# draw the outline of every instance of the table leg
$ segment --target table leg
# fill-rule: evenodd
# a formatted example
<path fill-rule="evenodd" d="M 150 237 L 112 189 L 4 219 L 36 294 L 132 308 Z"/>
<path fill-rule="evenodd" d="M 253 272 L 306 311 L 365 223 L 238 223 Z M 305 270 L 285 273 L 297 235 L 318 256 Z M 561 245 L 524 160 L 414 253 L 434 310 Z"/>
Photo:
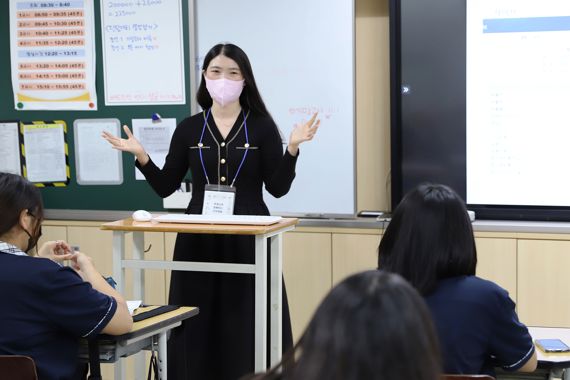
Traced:
<path fill-rule="evenodd" d="M 100 368 L 99 347 L 98 341 L 95 339 L 88 340 L 89 364 L 89 375 L 88 380 L 102 380 Z"/>
<path fill-rule="evenodd" d="M 143 271 L 140 269 L 133 269 L 133 298 L 136 300 L 142 300 L 144 304 L 144 280 Z M 141 261 L 144 260 L 144 232 L 133 232 L 133 260 L 137 260 Z"/>
<path fill-rule="evenodd" d="M 159 380 L 167 380 L 167 332 L 162 332 L 159 335 L 157 359 L 158 359 Z"/>
<path fill-rule="evenodd" d="M 548 379 L 551 380 L 561 380 L 566 378 L 564 374 L 565 370 L 560 368 L 556 368 L 554 369 L 550 369 Z"/>
<path fill-rule="evenodd" d="M 114 365 L 114 379 L 117 380 L 121 380 L 126 379 L 126 366 L 122 364 L 122 359 L 119 359 Z"/>
<path fill-rule="evenodd" d="M 133 269 L 133 300 L 142 300 L 144 304 L 144 272 L 140 269 Z M 141 261 L 144 260 L 144 232 L 133 232 L 133 260 L 137 260 Z M 135 373 L 135 379 L 144 379 L 146 369 L 145 356 L 143 352 L 140 352 L 134 355 Z"/>
<path fill-rule="evenodd" d="M 122 265 L 122 261 L 125 257 L 125 231 L 113 231 L 113 278 L 117 284 L 116 287 L 119 292 L 124 295 L 125 286 L 124 282 L 125 276 L 125 271 Z M 125 366 L 122 365 L 121 358 L 114 365 L 114 378 L 117 380 L 121 380 L 126 378 Z"/>
<path fill-rule="evenodd" d="M 125 257 L 124 252 L 125 232 L 121 231 L 113 231 L 113 278 L 117 284 L 117 289 L 122 295 L 124 292 L 124 269 L 122 265 L 122 261 Z"/>
<path fill-rule="evenodd" d="M 267 242 L 265 237 L 261 235 L 256 235 L 255 238 L 255 337 L 255 353 L 254 372 L 260 372 L 265 371 L 267 367 L 266 363 L 267 361 Z"/>
<path fill-rule="evenodd" d="M 270 343 L 270 365 L 273 366 L 280 362 L 282 355 L 282 268 L 282 233 L 271 237 L 271 254 L 270 283 Z"/>

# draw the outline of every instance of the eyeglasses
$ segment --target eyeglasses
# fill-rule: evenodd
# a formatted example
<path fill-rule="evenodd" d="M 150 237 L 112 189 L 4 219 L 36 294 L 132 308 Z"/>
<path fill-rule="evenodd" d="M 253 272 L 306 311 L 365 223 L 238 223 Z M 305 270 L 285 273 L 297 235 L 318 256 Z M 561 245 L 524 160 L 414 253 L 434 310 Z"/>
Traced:
<path fill-rule="evenodd" d="M 36 219 L 38 219 L 38 216 L 33 212 L 28 209 L 27 212 L 27 214 L 31 216 Z"/>

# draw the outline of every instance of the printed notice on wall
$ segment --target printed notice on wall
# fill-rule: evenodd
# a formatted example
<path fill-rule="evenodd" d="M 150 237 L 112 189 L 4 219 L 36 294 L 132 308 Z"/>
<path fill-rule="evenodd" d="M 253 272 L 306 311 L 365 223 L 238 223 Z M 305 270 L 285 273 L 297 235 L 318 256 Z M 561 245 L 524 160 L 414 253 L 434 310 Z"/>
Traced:
<path fill-rule="evenodd" d="M 169 149 L 171 140 L 176 127 L 176 118 L 165 118 L 157 123 L 150 119 L 132 119 L 132 127 L 134 135 L 140 142 L 157 167 L 163 168 Z M 135 178 L 138 180 L 144 180 L 145 178 L 138 168 L 135 168 Z"/>
<path fill-rule="evenodd" d="M 65 183 L 69 180 L 68 149 L 65 139 L 66 125 L 64 121 L 57 121 L 47 122 L 38 121 L 34 122 L 26 122 L 22 123 L 22 129 L 24 149 L 24 175 L 30 182 L 39 183 Z"/>
<path fill-rule="evenodd" d="M 105 105 L 177 104 L 185 104 L 184 58 L 181 1 L 177 0 L 141 0 L 125 1 L 101 0 L 101 8 L 105 94 Z"/>
<path fill-rule="evenodd" d="M 117 119 L 76 119 L 73 125 L 75 148 L 76 178 L 78 185 L 119 185 L 123 183 L 122 158 L 121 151 L 113 149 L 110 144 L 101 137 L 101 134 L 106 131 L 116 136 L 120 136 L 121 130 L 120 121 Z"/>
<path fill-rule="evenodd" d="M 15 110 L 97 110 L 95 86 L 94 16 L 93 1 L 89 0 L 58 1 L 53 0 L 10 0 L 10 31 L 12 80 L 15 106 Z"/>
<path fill-rule="evenodd" d="M 18 122 L 4 122 L 0 121 L 0 157 L 3 157 L 0 161 L 0 172 L 4 172 L 21 175 L 20 151 L 19 134 L 19 126 Z"/>

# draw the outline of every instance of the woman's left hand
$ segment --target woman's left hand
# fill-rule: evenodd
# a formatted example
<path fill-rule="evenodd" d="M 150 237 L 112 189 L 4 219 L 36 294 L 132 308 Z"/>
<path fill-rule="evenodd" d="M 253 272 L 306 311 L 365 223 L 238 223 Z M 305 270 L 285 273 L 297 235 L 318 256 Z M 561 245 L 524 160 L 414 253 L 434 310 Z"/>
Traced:
<path fill-rule="evenodd" d="M 43 244 L 38 251 L 38 257 L 47 258 L 57 262 L 61 262 L 70 259 L 73 255 L 73 251 L 70 245 L 64 241 L 58 240 L 60 241 L 49 241 Z"/>
<path fill-rule="evenodd" d="M 316 119 L 318 113 L 314 113 L 310 120 L 308 122 L 301 124 L 297 124 L 293 129 L 290 136 L 289 141 L 288 150 L 291 155 L 296 156 L 298 152 L 298 148 L 300 144 L 306 141 L 309 141 L 313 139 L 319 127 L 320 123 L 320 119 Z"/>

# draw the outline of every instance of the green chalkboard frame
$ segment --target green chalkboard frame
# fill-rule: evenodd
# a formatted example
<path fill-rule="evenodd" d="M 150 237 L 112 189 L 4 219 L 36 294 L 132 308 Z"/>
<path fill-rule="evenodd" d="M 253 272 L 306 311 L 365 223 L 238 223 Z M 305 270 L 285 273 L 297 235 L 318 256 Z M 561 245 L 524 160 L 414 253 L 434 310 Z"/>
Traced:
<path fill-rule="evenodd" d="M 122 124 L 131 124 L 131 118 L 150 118 L 153 113 L 158 113 L 164 118 L 175 118 L 179 122 L 190 115 L 190 71 L 191 67 L 189 55 L 189 35 L 185 32 L 183 37 L 186 92 L 186 101 L 184 105 L 140 106 L 112 106 L 108 107 L 104 105 L 104 90 L 103 74 L 100 6 L 100 0 L 94 0 L 95 15 L 96 59 L 96 88 L 98 100 L 98 111 L 15 111 L 12 89 L 10 57 L 9 1 L 0 1 L 0 63 L 0 120 L 64 120 L 68 127 L 69 160 L 71 168 L 71 179 L 68 186 L 56 188 L 41 188 L 45 209 L 128 211 L 142 209 L 153 211 L 163 211 L 162 200 L 145 181 L 135 180 L 134 159 L 132 155 L 123 153 L 123 183 L 119 185 L 82 186 L 77 184 L 76 176 L 73 128 L 73 122 L 77 119 L 100 118 L 118 118 Z M 188 0 L 181 0 L 183 16 L 183 30 L 189 30 Z M 157 73 L 148 73 L 149 76 Z"/>

